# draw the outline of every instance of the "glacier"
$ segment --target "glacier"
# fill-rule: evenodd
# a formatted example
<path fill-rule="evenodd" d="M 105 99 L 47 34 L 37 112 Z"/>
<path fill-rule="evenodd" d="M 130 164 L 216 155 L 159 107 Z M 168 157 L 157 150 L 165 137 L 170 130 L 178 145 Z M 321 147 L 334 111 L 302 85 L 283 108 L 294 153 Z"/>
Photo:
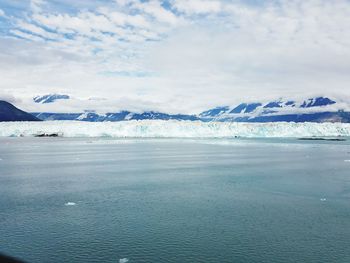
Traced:
<path fill-rule="evenodd" d="M 270 137 L 279 138 L 318 137 L 350 137 L 350 124 L 342 123 L 304 123 L 282 122 L 263 123 L 207 122 L 196 121 L 158 120 L 131 120 L 133 121 L 113 122 L 94 122 L 72 121 L 56 121 L 34 122 L 0 122 L 0 137 L 26 137 L 35 136 L 39 134 L 58 134 L 64 137 L 101 137 L 124 138 L 233 138 L 237 137 L 256 138 L 266 138 Z"/>

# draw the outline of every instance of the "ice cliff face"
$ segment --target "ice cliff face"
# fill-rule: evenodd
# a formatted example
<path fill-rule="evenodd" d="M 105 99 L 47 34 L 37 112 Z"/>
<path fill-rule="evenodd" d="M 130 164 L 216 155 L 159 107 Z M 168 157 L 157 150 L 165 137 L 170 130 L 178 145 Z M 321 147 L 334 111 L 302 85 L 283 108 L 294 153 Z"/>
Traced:
<path fill-rule="evenodd" d="M 180 121 L 170 120 L 166 121 L 158 120 L 147 120 L 137 121 L 116 122 L 87 122 L 75 121 L 77 122 L 65 121 L 29 122 L 16 122 L 0 123 L 0 136 L 33 136 L 43 134 L 57 134 L 66 137 L 102 137 L 125 138 L 224 138 L 247 137 L 254 138 L 277 137 L 307 137 L 350 136 L 350 124 L 337 123 L 333 124 L 327 123 L 240 123 L 218 122 L 184 121 Z"/>

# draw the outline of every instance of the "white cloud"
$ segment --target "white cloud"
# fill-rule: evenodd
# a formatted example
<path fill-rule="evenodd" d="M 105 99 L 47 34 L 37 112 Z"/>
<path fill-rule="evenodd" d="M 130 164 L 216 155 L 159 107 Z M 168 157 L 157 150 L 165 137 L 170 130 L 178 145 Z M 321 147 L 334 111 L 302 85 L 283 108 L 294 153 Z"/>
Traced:
<path fill-rule="evenodd" d="M 170 24 L 171 25 L 175 25 L 179 23 L 180 19 L 173 13 L 165 9 L 158 0 L 151 0 L 147 2 L 136 2 L 132 4 L 132 7 L 142 11 L 143 12 L 155 18 L 157 21 Z"/>
<path fill-rule="evenodd" d="M 0 93 L 0 100 L 2 100 L 10 103 L 17 104 L 22 102 L 19 100 L 14 96 L 13 95 L 1 92 Z"/>
<path fill-rule="evenodd" d="M 121 6 L 125 6 L 138 2 L 137 0 L 115 0 L 116 3 Z"/>
<path fill-rule="evenodd" d="M 46 3 L 45 2 L 44 0 L 30 0 L 30 6 L 33 12 L 41 12 L 42 10 L 42 5 Z"/>
<path fill-rule="evenodd" d="M 217 13 L 221 11 L 222 5 L 220 1 L 210 0 L 173 0 L 172 3 L 173 7 L 180 11 L 190 15 L 196 14 Z"/>
<path fill-rule="evenodd" d="M 47 9 L 48 3 L 32 2 L 41 8 L 16 18 L 7 18 L 13 26 L 9 30 L 14 37 L 4 36 L 0 38 L 0 91 L 21 98 L 24 106 L 33 110 L 37 105 L 31 104 L 31 97 L 38 94 L 53 93 L 66 93 L 75 97 L 74 105 L 64 102 L 59 109 L 71 110 L 86 107 L 98 107 L 101 111 L 112 108 L 151 108 L 174 112 L 197 112 L 212 106 L 234 104 L 243 100 L 253 101 L 278 97 L 305 96 L 312 94 L 349 94 L 350 73 L 350 3 L 346 0 L 328 1 L 324 0 L 302 1 L 266 1 L 260 5 L 248 5 L 243 2 L 219 1 L 177 0 L 171 1 L 171 9 L 167 8 L 159 1 L 136 1 L 118 0 L 112 5 L 97 6 L 94 10 L 81 8 L 76 12 L 58 12 Z M 82 103 L 80 98 L 101 97 L 110 99 L 105 103 Z M 136 72 L 147 72 L 143 76 Z"/>
<path fill-rule="evenodd" d="M 156 20 L 156 22 L 164 23 L 172 25 L 177 25 L 180 21 L 179 17 L 178 17 L 172 12 L 168 10 L 162 6 L 162 2 L 158 0 L 141 1 L 137 0 L 116 0 L 116 3 L 121 6 L 125 8 L 130 8 L 130 10 L 135 10 L 141 13 L 141 14 L 149 16 Z"/>
<path fill-rule="evenodd" d="M 1 9 L 0 10 L 0 17 L 5 17 L 6 16 L 4 11 Z"/>
<path fill-rule="evenodd" d="M 55 40 L 55 39 L 62 38 L 60 35 L 49 32 L 44 29 L 33 24 L 28 23 L 21 21 L 18 23 L 18 27 L 22 30 L 24 30 L 32 33 L 43 38 Z"/>
<path fill-rule="evenodd" d="M 224 103 L 244 97 L 271 96 L 283 96 L 296 93 L 312 93 L 322 91 L 326 93 L 330 90 L 341 93 L 350 93 L 347 84 L 350 78 L 346 73 L 350 67 L 350 50 L 347 46 L 350 39 L 350 31 L 345 25 L 350 22 L 348 14 L 350 7 L 345 1 L 339 1 L 337 5 L 320 5 L 321 1 L 314 1 L 308 4 L 301 2 L 292 6 L 286 2 L 282 2 L 280 7 L 268 6 L 262 8 L 238 5 L 230 7 L 229 11 L 233 15 L 223 21 L 218 18 L 218 23 L 225 22 L 225 27 L 220 28 L 216 25 L 210 25 L 206 27 L 198 26 L 187 28 L 156 46 L 149 56 L 154 71 L 161 72 L 169 80 L 168 84 L 175 88 L 181 86 L 191 87 L 186 93 L 198 94 L 202 92 L 216 104 L 220 101 Z"/>
<path fill-rule="evenodd" d="M 24 39 L 29 40 L 40 42 L 44 40 L 41 37 L 33 35 L 33 34 L 28 33 L 18 30 L 10 30 L 10 34 L 11 33 L 14 35 Z"/>

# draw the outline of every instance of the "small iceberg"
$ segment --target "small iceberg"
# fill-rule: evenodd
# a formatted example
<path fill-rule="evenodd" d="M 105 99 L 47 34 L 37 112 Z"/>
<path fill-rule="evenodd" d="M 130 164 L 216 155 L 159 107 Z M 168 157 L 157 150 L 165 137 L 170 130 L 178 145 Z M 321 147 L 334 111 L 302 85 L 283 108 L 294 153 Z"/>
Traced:
<path fill-rule="evenodd" d="M 350 162 L 350 160 L 344 160 L 344 162 Z M 0 160 L 1 160 L 1 159 L 0 158 Z"/>
<path fill-rule="evenodd" d="M 324 202 L 328 199 L 324 198 L 321 198 L 320 201 L 322 202 Z"/>
<path fill-rule="evenodd" d="M 77 204 L 74 202 L 69 202 L 65 203 L 65 206 L 74 206 Z"/>
<path fill-rule="evenodd" d="M 124 258 L 120 259 L 119 258 L 119 263 L 127 263 L 129 260 L 130 259 Z"/>

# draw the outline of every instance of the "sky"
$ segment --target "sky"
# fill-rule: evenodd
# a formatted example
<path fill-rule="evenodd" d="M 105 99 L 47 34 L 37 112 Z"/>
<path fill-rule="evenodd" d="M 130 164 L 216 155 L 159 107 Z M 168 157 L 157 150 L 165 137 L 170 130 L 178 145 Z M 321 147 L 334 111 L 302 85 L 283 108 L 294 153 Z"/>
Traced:
<path fill-rule="evenodd" d="M 0 0 L 0 98 L 12 102 L 26 110 L 35 111 L 78 112 L 85 110 L 95 110 L 99 112 L 111 112 L 121 110 L 131 110 L 136 111 L 153 110 L 171 113 L 196 113 L 215 106 L 231 105 L 245 101 L 249 102 L 282 98 L 297 98 L 324 95 L 343 99 L 350 97 L 350 0 L 166 0 Z M 73 99 L 49 105 L 38 105 L 33 102 L 32 97 L 51 93 L 68 94 Z"/>

